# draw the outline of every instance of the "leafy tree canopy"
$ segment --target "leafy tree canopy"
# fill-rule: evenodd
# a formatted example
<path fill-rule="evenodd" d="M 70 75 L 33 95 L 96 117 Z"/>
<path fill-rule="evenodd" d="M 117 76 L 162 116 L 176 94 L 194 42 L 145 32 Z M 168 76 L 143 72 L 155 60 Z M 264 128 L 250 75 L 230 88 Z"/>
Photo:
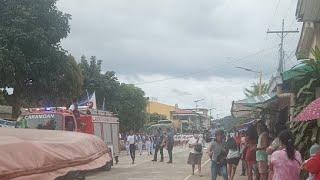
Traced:
<path fill-rule="evenodd" d="M 123 84 L 125 83 L 121 84 L 118 93 L 119 91 L 119 100 L 116 106 L 120 121 L 120 127 L 121 131 L 125 131 L 127 132 L 131 130 L 136 131 L 134 132 L 141 130 L 143 127 L 145 123 L 146 119 L 146 113 L 145 111 L 147 103 L 147 99 L 143 96 L 145 95 L 143 90 L 130 84 Z"/>
<path fill-rule="evenodd" d="M 259 94 L 259 87 L 260 87 L 258 83 L 254 83 L 249 87 L 251 88 L 245 88 L 244 93 L 246 96 L 247 97 L 251 97 L 258 96 Z M 261 95 L 264 94 L 268 93 L 268 84 L 266 83 L 262 83 L 261 88 Z"/>
<path fill-rule="evenodd" d="M 56 6 L 56 0 L 12 0 L 8 1 L 0 1 L 0 88 L 14 88 L 12 96 L 6 96 L 8 103 L 13 106 L 13 116 L 18 116 L 20 108 L 23 103 L 30 103 L 36 99 L 31 97 L 44 97 L 49 100 L 58 99 L 68 98 L 70 94 L 77 96 L 81 85 L 81 74 L 72 57 L 68 57 L 60 45 L 60 40 L 66 37 L 70 30 L 69 23 L 70 15 L 59 11 Z M 70 82 L 71 86 L 65 86 Z M 66 89 L 67 93 L 61 91 Z M 69 80 L 76 80 L 71 82 Z"/>
<path fill-rule="evenodd" d="M 102 73 L 101 69 L 101 65 L 102 61 L 93 56 L 89 60 L 84 56 L 82 56 L 80 61 L 79 66 L 83 72 L 84 78 L 84 86 L 82 94 L 86 96 L 87 92 L 90 93 L 96 92 L 97 106 L 99 109 L 103 109 L 103 104 L 105 104 L 105 109 L 113 112 L 119 116 L 120 122 L 120 127 L 121 131 L 127 131 L 131 130 L 138 131 L 142 128 L 145 123 L 146 117 L 145 109 L 146 107 L 146 100 L 144 96 L 144 92 L 139 88 L 133 85 L 125 84 L 120 84 L 116 76 L 115 72 L 109 71 Z"/>

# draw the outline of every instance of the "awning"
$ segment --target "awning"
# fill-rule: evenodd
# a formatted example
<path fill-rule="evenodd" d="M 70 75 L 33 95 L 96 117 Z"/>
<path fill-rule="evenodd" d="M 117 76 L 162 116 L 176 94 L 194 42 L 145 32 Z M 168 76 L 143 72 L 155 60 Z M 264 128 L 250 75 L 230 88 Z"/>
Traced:
<path fill-rule="evenodd" d="M 251 121 L 238 125 L 234 127 L 237 131 L 246 131 L 250 125 L 251 125 L 257 122 L 256 120 L 251 120 Z"/>
<path fill-rule="evenodd" d="M 286 81 L 291 79 L 298 78 L 308 72 L 312 71 L 312 68 L 310 66 L 304 65 L 299 65 L 301 66 L 297 66 L 293 68 L 282 73 L 282 77 L 283 81 Z"/>
<path fill-rule="evenodd" d="M 276 95 L 274 94 L 266 94 L 259 96 L 249 97 L 245 99 L 237 101 L 236 102 L 237 104 L 241 104 L 245 106 L 252 107 L 256 107 L 257 105 L 266 103 L 270 101 L 276 97 Z"/>
<path fill-rule="evenodd" d="M 269 102 L 271 102 L 277 98 L 275 97 L 277 97 L 275 93 L 271 94 L 266 94 L 259 96 L 251 97 L 241 100 L 237 101 L 233 101 L 231 111 L 232 116 L 236 118 L 252 118 L 253 113 L 258 109 L 260 108 L 264 108 Z"/>

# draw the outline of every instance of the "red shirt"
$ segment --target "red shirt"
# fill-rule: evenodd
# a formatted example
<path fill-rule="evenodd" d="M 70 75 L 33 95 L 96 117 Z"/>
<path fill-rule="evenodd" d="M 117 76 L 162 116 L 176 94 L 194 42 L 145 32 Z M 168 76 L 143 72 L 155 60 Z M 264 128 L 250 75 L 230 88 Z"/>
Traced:
<path fill-rule="evenodd" d="M 241 135 L 240 137 L 239 135 L 235 137 L 236 144 L 239 146 L 241 142 Z"/>
<path fill-rule="evenodd" d="M 303 167 L 304 167 L 305 170 L 311 173 L 316 175 L 316 180 L 320 180 L 320 153 L 319 153 L 313 157 L 309 158 L 306 163 L 305 163 Z"/>

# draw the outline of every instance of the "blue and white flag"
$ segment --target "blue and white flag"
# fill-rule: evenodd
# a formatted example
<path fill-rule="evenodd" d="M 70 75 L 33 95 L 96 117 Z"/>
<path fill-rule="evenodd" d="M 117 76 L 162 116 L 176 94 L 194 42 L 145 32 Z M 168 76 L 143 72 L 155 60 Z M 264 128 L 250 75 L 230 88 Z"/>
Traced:
<path fill-rule="evenodd" d="M 91 109 L 97 109 L 96 98 L 95 92 L 92 93 L 92 94 L 78 102 L 78 105 L 81 106 L 87 106 Z"/>

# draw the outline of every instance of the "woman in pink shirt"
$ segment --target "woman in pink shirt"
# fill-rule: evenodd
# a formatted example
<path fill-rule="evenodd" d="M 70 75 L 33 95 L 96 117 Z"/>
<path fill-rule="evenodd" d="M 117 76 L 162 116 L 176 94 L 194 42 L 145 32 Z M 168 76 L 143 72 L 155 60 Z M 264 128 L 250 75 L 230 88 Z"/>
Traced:
<path fill-rule="evenodd" d="M 300 166 L 302 162 L 300 153 L 294 149 L 294 141 L 292 133 L 288 130 L 284 130 L 279 134 L 279 138 L 281 145 L 281 147 L 271 155 L 271 163 L 270 168 L 272 168 L 273 172 L 274 172 L 272 180 L 286 180 L 284 179 L 293 180 L 299 180 L 300 172 Z"/>

